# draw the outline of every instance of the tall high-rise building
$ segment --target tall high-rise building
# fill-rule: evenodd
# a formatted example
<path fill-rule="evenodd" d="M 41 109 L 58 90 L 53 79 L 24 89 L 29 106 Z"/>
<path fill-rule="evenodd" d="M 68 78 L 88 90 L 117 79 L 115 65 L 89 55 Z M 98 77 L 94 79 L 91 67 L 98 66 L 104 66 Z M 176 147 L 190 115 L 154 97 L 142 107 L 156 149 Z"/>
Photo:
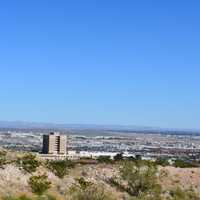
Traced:
<path fill-rule="evenodd" d="M 67 149 L 67 136 L 65 135 L 60 135 L 60 133 L 55 133 L 53 132 L 48 135 L 43 135 L 43 148 L 42 152 L 45 154 L 66 154 L 67 152 L 66 147 Z"/>

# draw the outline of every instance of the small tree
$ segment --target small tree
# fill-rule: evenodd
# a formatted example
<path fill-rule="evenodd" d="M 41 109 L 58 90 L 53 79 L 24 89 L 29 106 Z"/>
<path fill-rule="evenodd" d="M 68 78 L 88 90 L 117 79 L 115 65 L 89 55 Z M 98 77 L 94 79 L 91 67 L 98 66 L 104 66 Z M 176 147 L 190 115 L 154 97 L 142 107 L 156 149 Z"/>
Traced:
<path fill-rule="evenodd" d="M 73 164 L 75 163 L 69 160 L 60 160 L 58 161 L 48 161 L 46 165 L 48 169 L 50 169 L 54 174 L 60 178 L 64 178 L 64 176 L 68 173 L 68 169 L 73 168 L 75 164 Z"/>
<path fill-rule="evenodd" d="M 138 160 L 142 160 L 142 156 L 138 154 L 138 155 L 135 156 L 135 159 Z"/>
<path fill-rule="evenodd" d="M 27 154 L 25 155 L 21 158 L 19 158 L 17 162 L 26 172 L 31 173 L 35 172 L 40 165 L 40 162 L 37 160 L 35 155 L 31 154 Z"/>
<path fill-rule="evenodd" d="M 32 176 L 29 181 L 29 184 L 32 190 L 32 192 L 38 195 L 41 195 L 45 193 L 51 186 L 51 182 L 47 180 L 49 179 L 47 177 L 44 173 L 44 175 Z"/>
<path fill-rule="evenodd" d="M 127 182 L 127 185 L 124 186 L 124 190 L 126 191 L 132 196 L 139 199 L 141 198 L 148 199 L 148 198 L 156 200 L 161 198 L 160 196 L 161 192 L 161 188 L 159 184 L 157 182 L 157 171 L 156 167 L 152 163 L 144 162 L 132 162 L 128 161 L 130 162 L 125 162 L 123 166 L 120 171 L 121 173 L 121 177 L 123 181 Z"/>
<path fill-rule="evenodd" d="M 114 157 L 115 162 L 116 161 L 120 161 L 123 160 L 123 153 L 118 153 L 120 154 L 116 154 Z"/>

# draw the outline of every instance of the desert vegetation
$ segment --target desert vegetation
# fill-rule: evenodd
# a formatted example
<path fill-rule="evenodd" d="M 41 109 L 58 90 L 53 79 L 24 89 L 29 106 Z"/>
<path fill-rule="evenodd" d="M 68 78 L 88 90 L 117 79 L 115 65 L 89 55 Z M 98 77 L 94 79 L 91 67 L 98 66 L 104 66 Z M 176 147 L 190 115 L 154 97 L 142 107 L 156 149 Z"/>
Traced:
<path fill-rule="evenodd" d="M 24 170 L 25 172 L 30 173 L 36 172 L 37 168 L 40 166 L 40 162 L 37 160 L 35 155 L 31 154 L 26 154 L 23 156 L 18 158 L 17 161 L 18 166 Z"/>
<path fill-rule="evenodd" d="M 108 157 L 101 157 L 95 161 L 88 159 L 77 161 L 64 160 L 56 161 L 45 161 L 38 158 L 36 154 L 32 154 L 0 151 L 0 195 L 2 200 L 54 200 L 58 199 L 75 200 L 158 200 L 200 200 L 200 188 L 199 184 L 200 178 L 200 168 L 196 165 L 188 165 L 188 163 L 182 160 L 176 160 L 170 165 L 165 159 L 159 159 L 154 162 L 150 161 L 144 161 L 139 158 L 124 159 L 121 154 L 117 155 L 113 161 Z"/>
<path fill-rule="evenodd" d="M 62 179 L 63 178 L 65 177 L 63 176 L 66 176 L 69 170 L 69 169 L 74 168 L 75 164 L 74 162 L 67 159 L 65 160 L 51 161 L 47 161 L 46 164 L 47 168 L 52 171 L 55 175 Z"/>
<path fill-rule="evenodd" d="M 3 167 L 6 163 L 6 153 L 7 155 L 6 151 L 0 151 L 0 167 Z"/>

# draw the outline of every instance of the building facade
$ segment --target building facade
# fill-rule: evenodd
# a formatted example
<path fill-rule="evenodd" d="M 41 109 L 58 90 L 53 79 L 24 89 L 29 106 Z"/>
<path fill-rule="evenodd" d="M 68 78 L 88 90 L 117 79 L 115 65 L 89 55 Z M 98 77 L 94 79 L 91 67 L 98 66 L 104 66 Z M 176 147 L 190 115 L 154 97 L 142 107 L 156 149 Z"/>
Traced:
<path fill-rule="evenodd" d="M 45 154 L 51 154 L 56 155 L 61 154 L 65 155 L 67 152 L 67 136 L 65 135 L 60 135 L 60 133 L 55 133 L 53 132 L 48 135 L 43 135 L 43 148 L 42 153 Z"/>

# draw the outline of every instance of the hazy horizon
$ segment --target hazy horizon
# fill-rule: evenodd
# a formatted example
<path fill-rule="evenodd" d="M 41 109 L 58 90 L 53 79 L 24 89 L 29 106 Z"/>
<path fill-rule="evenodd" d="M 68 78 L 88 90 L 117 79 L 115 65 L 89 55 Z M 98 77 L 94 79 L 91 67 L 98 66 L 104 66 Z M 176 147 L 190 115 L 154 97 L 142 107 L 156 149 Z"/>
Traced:
<path fill-rule="evenodd" d="M 176 128 L 166 127 L 153 126 L 143 125 L 139 125 L 119 124 L 90 124 L 70 123 L 60 123 L 35 121 L 22 121 L 18 120 L 12 121 L 8 121 L 0 120 L 0 128 L 11 128 L 9 127 L 16 128 L 41 128 L 50 128 L 50 129 L 54 127 L 55 128 L 65 128 L 63 129 L 71 128 L 90 129 L 111 129 L 115 130 L 119 129 L 124 130 L 140 130 L 149 131 L 153 130 L 170 131 L 198 131 L 196 132 L 200 131 L 200 129 L 192 128 L 186 128 L 188 127 L 183 128 L 175 127 Z"/>

